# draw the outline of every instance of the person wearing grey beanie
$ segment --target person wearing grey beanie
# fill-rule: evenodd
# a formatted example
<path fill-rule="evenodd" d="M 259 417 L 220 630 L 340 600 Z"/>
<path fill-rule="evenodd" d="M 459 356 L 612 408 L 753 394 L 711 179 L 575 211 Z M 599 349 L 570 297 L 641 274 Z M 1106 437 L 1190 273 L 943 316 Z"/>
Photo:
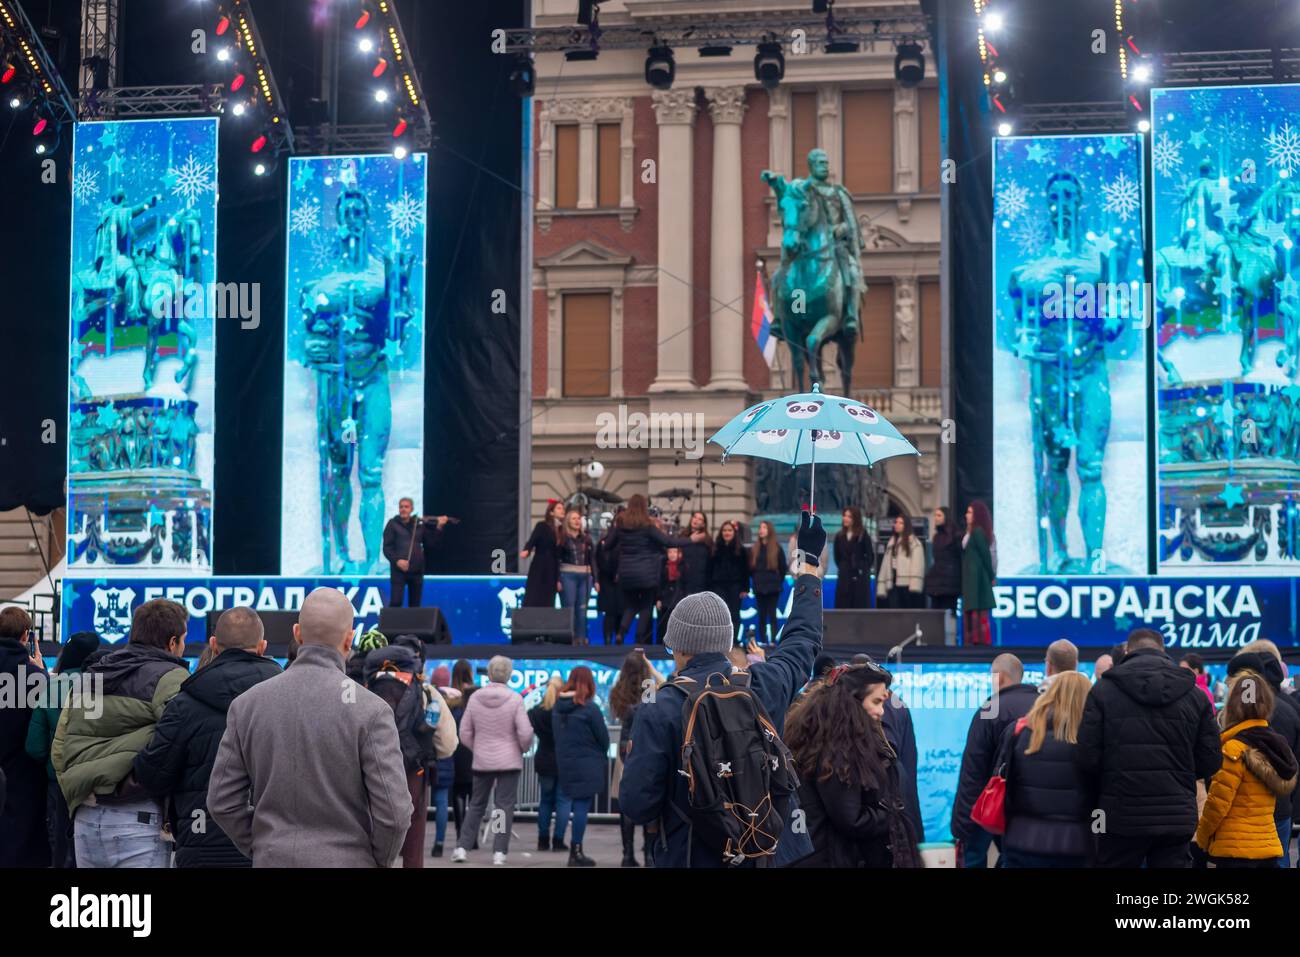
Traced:
<path fill-rule="evenodd" d="M 654 867 L 723 867 L 723 854 L 690 825 L 690 803 L 686 777 L 680 774 L 685 693 L 678 687 L 664 686 L 648 701 L 638 707 L 635 732 L 624 767 L 619 796 L 621 810 L 631 821 L 647 827 L 651 835 Z M 803 568 L 795 581 L 790 614 L 775 650 L 763 661 L 749 666 L 749 688 L 780 735 L 787 711 L 811 676 L 813 663 L 822 647 L 822 566 L 819 560 L 827 536 L 818 517 L 804 511 L 798 535 L 798 553 L 791 565 Z M 717 675 L 729 676 L 733 668 L 726 654 L 735 642 L 730 611 L 722 598 L 708 591 L 683 597 L 674 610 L 663 642 L 673 655 L 676 676 L 704 684 Z M 796 795 L 777 804 L 786 823 L 774 860 L 776 866 L 792 863 L 813 851 L 805 831 L 791 826 L 798 808 Z"/>

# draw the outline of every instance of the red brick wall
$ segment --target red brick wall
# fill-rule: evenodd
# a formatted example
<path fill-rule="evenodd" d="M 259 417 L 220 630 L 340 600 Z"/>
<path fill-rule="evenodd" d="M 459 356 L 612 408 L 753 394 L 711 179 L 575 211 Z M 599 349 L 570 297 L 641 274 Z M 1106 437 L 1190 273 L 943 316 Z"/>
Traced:
<path fill-rule="evenodd" d="M 624 299 L 624 338 L 623 361 L 625 394 L 632 396 L 645 395 L 657 374 L 657 333 L 656 328 L 657 288 L 652 286 L 627 288 Z"/>
<path fill-rule="evenodd" d="M 532 394 L 534 398 L 543 398 L 546 393 L 546 375 L 548 356 L 548 304 L 545 289 L 535 289 L 533 293 L 533 335 L 531 365 L 532 369 Z"/>
<path fill-rule="evenodd" d="M 692 325 L 691 333 L 694 378 L 699 387 L 708 384 L 711 378 L 710 316 L 713 307 L 710 292 L 710 248 L 713 130 L 706 99 L 699 97 L 699 108 L 694 128 L 693 191 L 692 233 L 694 245 L 691 281 Z"/>

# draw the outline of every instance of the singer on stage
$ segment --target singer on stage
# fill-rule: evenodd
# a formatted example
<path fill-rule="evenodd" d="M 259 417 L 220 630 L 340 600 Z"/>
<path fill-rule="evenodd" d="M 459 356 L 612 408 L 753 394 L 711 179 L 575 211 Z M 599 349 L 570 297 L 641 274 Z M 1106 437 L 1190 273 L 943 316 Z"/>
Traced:
<path fill-rule="evenodd" d="M 402 498 L 399 502 L 399 514 L 388 521 L 383 531 L 383 554 L 390 564 L 390 606 L 403 606 L 405 596 L 409 595 L 409 607 L 421 606 L 425 564 L 425 548 L 436 546 L 449 519 L 446 515 L 419 517 L 413 515 L 414 504 L 412 498 Z"/>

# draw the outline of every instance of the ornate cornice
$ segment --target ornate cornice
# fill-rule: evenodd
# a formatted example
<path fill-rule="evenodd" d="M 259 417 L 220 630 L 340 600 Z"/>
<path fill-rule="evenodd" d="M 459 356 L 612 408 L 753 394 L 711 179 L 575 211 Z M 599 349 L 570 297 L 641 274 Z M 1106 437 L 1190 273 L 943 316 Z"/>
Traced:
<path fill-rule="evenodd" d="M 633 102 L 631 98 L 617 97 L 572 98 L 567 97 L 548 100 L 543 103 L 542 110 L 547 113 L 551 121 L 592 121 L 600 119 L 620 119 L 626 110 L 632 110 Z"/>

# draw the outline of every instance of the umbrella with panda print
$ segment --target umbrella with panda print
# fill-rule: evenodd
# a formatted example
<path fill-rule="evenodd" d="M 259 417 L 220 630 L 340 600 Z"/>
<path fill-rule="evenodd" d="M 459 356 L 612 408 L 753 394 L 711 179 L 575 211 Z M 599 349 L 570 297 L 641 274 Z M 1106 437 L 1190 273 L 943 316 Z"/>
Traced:
<path fill-rule="evenodd" d="M 744 411 L 712 436 L 709 441 L 723 446 L 723 461 L 732 454 L 766 458 L 786 463 L 793 467 L 804 464 L 812 465 L 810 505 L 815 506 L 815 466 L 828 463 L 870 466 L 883 459 L 900 455 L 919 455 L 918 451 L 894 426 L 865 404 L 853 399 L 821 393 L 819 385 L 814 385 L 811 393 L 795 394 L 762 402 Z"/>

